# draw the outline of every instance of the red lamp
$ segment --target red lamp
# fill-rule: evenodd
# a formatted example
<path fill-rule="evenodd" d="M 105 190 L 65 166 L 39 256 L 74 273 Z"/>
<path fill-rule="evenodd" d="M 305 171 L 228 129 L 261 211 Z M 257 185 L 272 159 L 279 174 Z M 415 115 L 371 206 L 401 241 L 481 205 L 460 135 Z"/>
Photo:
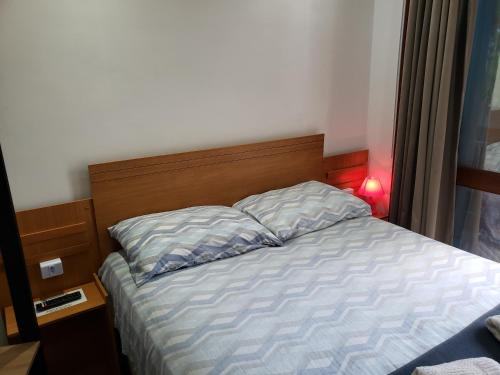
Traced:
<path fill-rule="evenodd" d="M 379 179 L 375 177 L 371 176 L 367 176 L 358 191 L 358 195 L 362 196 L 365 200 L 371 206 L 373 215 L 377 215 L 378 214 L 376 206 L 378 200 L 384 196 L 384 191 Z"/>

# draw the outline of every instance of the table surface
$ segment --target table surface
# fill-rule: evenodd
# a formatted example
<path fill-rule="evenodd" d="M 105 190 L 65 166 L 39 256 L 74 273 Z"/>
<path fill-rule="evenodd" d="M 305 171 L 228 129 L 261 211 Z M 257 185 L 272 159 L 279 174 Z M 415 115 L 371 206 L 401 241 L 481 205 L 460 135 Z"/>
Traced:
<path fill-rule="evenodd" d="M 17 345 L 5 346 L 0 346 L 0 375 L 24 375 L 29 373 L 34 359 L 39 347 L 39 342 L 32 342 Z"/>
<path fill-rule="evenodd" d="M 104 292 L 100 290 L 96 282 L 92 282 L 79 286 L 75 287 L 65 291 L 65 292 L 82 288 L 87 299 L 87 301 L 79 304 L 55 311 L 37 318 L 39 327 L 42 327 L 51 324 L 60 320 L 69 318 L 73 316 L 105 306 L 106 302 Z M 12 306 L 10 306 L 5 308 L 5 319 L 7 336 L 10 338 L 14 337 L 18 335 L 18 329 L 14 311 Z"/>

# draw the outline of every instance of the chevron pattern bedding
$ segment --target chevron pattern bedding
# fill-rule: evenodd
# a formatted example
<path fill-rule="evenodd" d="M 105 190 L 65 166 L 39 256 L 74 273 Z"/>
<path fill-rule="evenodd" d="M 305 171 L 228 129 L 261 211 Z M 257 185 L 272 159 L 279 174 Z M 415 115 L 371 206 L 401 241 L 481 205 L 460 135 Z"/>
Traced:
<path fill-rule="evenodd" d="M 163 275 L 138 288 L 131 277 L 127 264 L 120 253 L 111 253 L 100 270 L 100 275 L 110 294 L 115 311 L 115 323 L 121 335 L 124 353 L 129 357 L 137 374 L 386 374 L 400 367 L 457 333 L 478 317 L 500 303 L 500 264 L 467 253 L 371 217 L 363 217 L 338 223 L 328 228 L 290 240 L 283 247 L 263 248 L 242 255 Z"/>
<path fill-rule="evenodd" d="M 315 181 L 310 181 L 290 187 L 270 191 L 260 194 L 247 197 L 232 206 L 253 217 L 263 225 L 271 230 L 280 240 L 285 241 L 298 236 L 328 227 L 342 220 L 371 215 L 371 208 L 366 202 L 354 196 L 329 185 Z"/>
<path fill-rule="evenodd" d="M 156 275 L 195 265 L 242 254 L 252 250 L 268 246 L 278 246 L 283 243 L 266 228 L 246 215 L 235 209 L 223 206 L 198 206 L 172 211 L 152 214 L 131 218 L 120 222 L 109 229 L 111 236 L 119 241 L 125 251 L 132 275 L 138 286 L 144 284 Z"/>

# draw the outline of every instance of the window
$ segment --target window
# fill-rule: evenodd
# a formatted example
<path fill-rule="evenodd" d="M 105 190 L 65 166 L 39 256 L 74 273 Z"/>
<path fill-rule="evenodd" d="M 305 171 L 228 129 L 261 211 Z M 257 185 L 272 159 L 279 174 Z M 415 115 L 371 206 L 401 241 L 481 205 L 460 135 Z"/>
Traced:
<path fill-rule="evenodd" d="M 464 103 L 464 109 L 460 132 L 455 211 L 454 246 L 500 262 L 500 71 L 498 66 L 500 49 L 500 1 L 479 0 L 476 25 Z"/>

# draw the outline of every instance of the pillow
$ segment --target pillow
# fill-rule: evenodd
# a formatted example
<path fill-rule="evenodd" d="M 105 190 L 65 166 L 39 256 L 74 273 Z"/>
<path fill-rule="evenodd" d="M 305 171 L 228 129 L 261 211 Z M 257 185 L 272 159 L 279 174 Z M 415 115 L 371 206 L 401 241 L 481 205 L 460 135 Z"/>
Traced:
<path fill-rule="evenodd" d="M 284 241 L 314 231 L 328 227 L 342 220 L 371 215 L 371 208 L 366 202 L 350 194 L 326 184 L 315 181 L 310 181 L 290 187 L 266 192 L 262 194 L 250 196 L 238 202 L 232 206 L 250 215 L 273 232 L 280 240 Z"/>
<path fill-rule="evenodd" d="M 220 206 L 201 206 L 131 218 L 120 222 L 108 229 L 111 237 L 119 241 L 124 249 L 131 273 L 138 287 L 157 275 L 167 272 L 245 253 L 252 250 L 268 246 L 279 246 L 283 243 L 278 239 L 267 229 L 246 215 L 233 208 Z"/>

